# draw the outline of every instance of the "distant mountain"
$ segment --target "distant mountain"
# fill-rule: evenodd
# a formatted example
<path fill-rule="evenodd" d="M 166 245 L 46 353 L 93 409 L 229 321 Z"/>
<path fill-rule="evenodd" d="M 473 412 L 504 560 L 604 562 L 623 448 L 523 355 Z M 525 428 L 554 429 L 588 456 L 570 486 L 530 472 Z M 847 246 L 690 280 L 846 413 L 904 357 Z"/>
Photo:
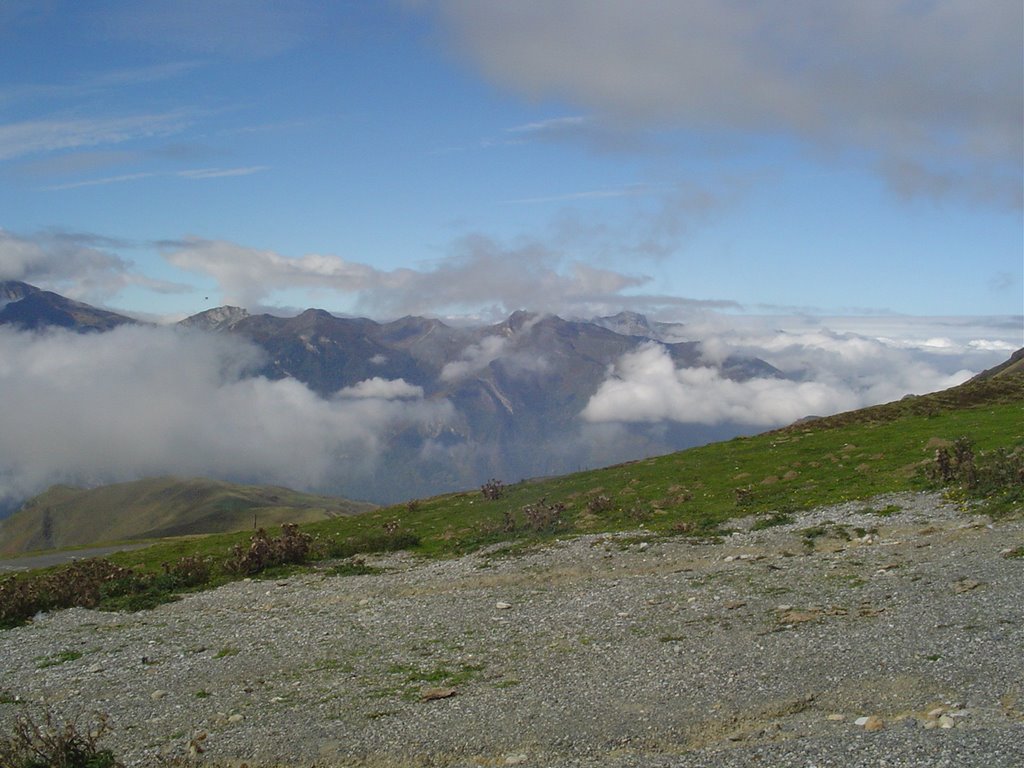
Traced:
<path fill-rule="evenodd" d="M 478 485 L 491 477 L 507 480 L 562 473 L 677 450 L 751 431 L 735 424 L 590 425 L 579 415 L 625 355 L 658 343 L 678 367 L 712 367 L 724 378 L 736 380 L 783 377 L 783 373 L 756 357 L 734 357 L 719 363 L 703 358 L 700 340 L 687 338 L 684 325 L 652 322 L 636 312 L 585 320 L 519 311 L 498 324 L 456 328 L 436 319 L 409 316 L 383 323 L 365 318 L 339 317 L 319 309 L 309 309 L 295 317 L 251 314 L 239 307 L 217 307 L 185 319 L 178 325 L 196 331 L 244 339 L 265 351 L 263 365 L 251 373 L 275 380 L 294 378 L 325 399 L 369 379 L 399 380 L 420 389 L 428 402 L 449 404 L 451 416 L 446 420 L 395 425 L 380 441 L 383 446 L 378 473 L 347 481 L 341 493 L 384 503 Z M 0 320 L 29 328 L 57 325 L 83 331 L 105 330 L 132 320 L 20 284 L 7 289 L 16 299 L 0 310 Z"/>
<path fill-rule="evenodd" d="M 644 315 L 630 311 L 624 311 L 612 316 L 592 318 L 589 322 L 620 334 L 639 337 L 661 341 L 669 341 L 686 336 L 685 325 L 680 323 L 666 323 L 648 320 Z"/>
<path fill-rule="evenodd" d="M 110 330 L 120 325 L 137 323 L 134 319 L 69 299 L 58 294 L 42 290 L 24 283 L 9 281 L 0 283 L 0 298 L 7 302 L 0 307 L 0 325 L 12 325 L 29 331 L 47 327 L 60 327 L 82 332 L 90 332 Z"/>
<path fill-rule="evenodd" d="M 219 331 L 228 330 L 236 324 L 250 316 L 247 310 L 232 306 L 221 306 L 189 317 L 179 322 L 178 326 L 207 331 Z"/>
<path fill-rule="evenodd" d="M 345 499 L 312 495 L 274 486 L 247 486 L 203 479 L 185 479 L 165 477 L 84 489 L 58 485 L 28 501 L 10 517 L 0 523 L 0 554 L 7 555 L 29 551 L 85 545 L 104 542 L 232 531 L 279 525 L 286 522 L 302 523 L 373 510 L 374 505 Z"/>
<path fill-rule="evenodd" d="M 579 415 L 621 356 L 651 342 L 657 328 L 640 315 L 617 316 L 634 327 L 650 329 L 648 335 L 624 334 L 593 322 L 518 311 L 501 323 L 473 328 L 455 328 L 435 319 L 408 317 L 382 324 L 365 318 L 338 317 L 314 308 L 290 319 L 266 315 L 246 316 L 239 310 L 221 307 L 184 320 L 182 325 L 245 337 L 267 351 L 267 362 L 258 373 L 272 379 L 296 378 L 324 397 L 370 378 L 399 379 L 422 388 L 428 399 L 449 401 L 457 414 L 450 423 L 409 429 L 390 436 L 384 464 L 388 470 L 346 492 L 383 501 L 434 494 L 453 488 L 472 486 L 490 477 L 516 478 L 550 474 L 682 448 L 738 434 L 735 426 L 665 425 L 653 439 L 645 427 L 623 428 L 613 443 L 601 443 L 582 434 Z M 781 372 L 757 358 L 731 358 L 719 367 L 723 376 L 740 380 L 782 376 Z M 662 343 L 677 366 L 705 365 L 698 341 Z"/>

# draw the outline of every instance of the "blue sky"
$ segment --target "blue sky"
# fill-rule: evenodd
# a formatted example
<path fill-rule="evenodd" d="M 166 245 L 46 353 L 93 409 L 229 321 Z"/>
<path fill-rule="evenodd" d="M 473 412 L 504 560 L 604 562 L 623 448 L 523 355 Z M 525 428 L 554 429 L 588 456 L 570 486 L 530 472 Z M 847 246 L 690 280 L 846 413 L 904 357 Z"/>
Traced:
<path fill-rule="evenodd" d="M 5 0 L 0 6 L 0 278 L 26 280 L 87 301 L 149 316 L 175 318 L 225 303 L 285 311 L 311 306 L 384 318 L 410 313 L 491 318 L 522 308 L 579 316 L 635 309 L 669 320 L 708 314 L 848 316 L 1020 316 L 1024 311 L 1022 199 L 1022 10 L 1019 2 L 999 0 L 732 3 L 721 0 L 615 2 L 459 0 L 330 3 L 169 0 L 88 3 Z"/>

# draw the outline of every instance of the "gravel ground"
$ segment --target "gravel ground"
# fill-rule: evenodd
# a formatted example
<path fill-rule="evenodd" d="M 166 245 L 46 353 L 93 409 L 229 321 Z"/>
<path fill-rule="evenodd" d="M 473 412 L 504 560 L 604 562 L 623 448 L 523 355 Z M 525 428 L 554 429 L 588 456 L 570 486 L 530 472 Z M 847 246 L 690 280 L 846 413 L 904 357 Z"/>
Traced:
<path fill-rule="evenodd" d="M 6 729 L 25 703 L 45 700 L 63 718 L 106 712 L 114 729 L 104 743 L 131 766 L 187 756 L 190 738 L 205 751 L 199 761 L 231 766 L 564 766 L 568 767 L 827 766 L 1024 766 L 1024 560 L 1005 556 L 1024 543 L 1024 520 L 997 524 L 958 511 L 932 494 L 902 494 L 872 500 L 875 511 L 895 504 L 901 511 L 882 517 L 860 502 L 802 513 L 793 524 L 734 534 L 719 545 L 649 537 L 645 532 L 581 537 L 523 553 L 500 548 L 451 561 L 423 561 L 401 554 L 368 559 L 382 574 L 332 577 L 326 569 L 278 581 L 243 581 L 138 614 L 113 614 L 76 609 L 38 617 L 31 625 L 0 633 L 0 709 L 0 725 Z M 826 529 L 811 551 L 799 531 L 815 524 Z"/>

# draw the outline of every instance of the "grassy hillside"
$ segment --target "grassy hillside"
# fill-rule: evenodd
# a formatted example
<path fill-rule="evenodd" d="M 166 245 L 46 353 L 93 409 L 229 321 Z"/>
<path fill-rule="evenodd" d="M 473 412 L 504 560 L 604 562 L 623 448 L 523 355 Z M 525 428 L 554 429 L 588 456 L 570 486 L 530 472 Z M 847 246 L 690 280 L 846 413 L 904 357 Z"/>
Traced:
<path fill-rule="evenodd" d="M 78 546 L 101 542 L 254 529 L 254 525 L 268 527 L 287 522 L 305 523 L 366 511 L 374 505 L 301 493 L 285 488 L 270 486 L 247 486 L 209 480 L 163 477 L 85 489 L 57 486 L 32 499 L 0 525 L 0 554 L 11 554 L 33 550 Z"/>
<path fill-rule="evenodd" d="M 378 509 L 365 514 L 302 525 L 302 530 L 328 542 L 377 541 L 390 530 L 417 538 L 416 552 L 431 556 L 452 556 L 496 542 L 645 527 L 666 534 L 706 533 L 736 516 L 773 513 L 874 496 L 886 492 L 921 489 L 930 485 L 923 468 L 934 463 L 936 450 L 966 435 L 979 452 L 1024 448 L 1024 376 L 1008 376 L 971 383 L 944 392 L 829 417 L 748 438 L 740 438 L 668 455 L 559 477 L 524 481 L 500 487 L 499 498 L 488 498 L 478 489 Z M 143 553 L 127 553 L 114 558 L 124 563 L 157 562 L 192 552 L 215 555 L 248 538 L 247 534 L 209 537 L 200 542 L 158 544 Z"/>
<path fill-rule="evenodd" d="M 0 626 L 15 624 L 41 610 L 72 604 L 117 608 L 149 606 L 183 590 L 208 588 L 245 575 L 280 573 L 279 565 L 399 548 L 434 557 L 452 556 L 497 543 L 508 549 L 575 534 L 644 528 L 655 535 L 719 536 L 732 518 L 758 514 L 764 526 L 785 521 L 787 512 L 827 504 L 868 499 L 882 493 L 944 487 L 961 498 L 975 497 L 995 516 L 1024 515 L 1024 375 L 1007 375 L 971 382 L 951 390 L 825 418 L 758 435 L 598 470 L 512 484 L 490 483 L 483 488 L 315 522 L 282 533 L 253 537 L 247 532 L 164 541 L 144 549 L 0 581 Z M 945 470 L 936 460 L 937 454 L 946 457 Z"/>

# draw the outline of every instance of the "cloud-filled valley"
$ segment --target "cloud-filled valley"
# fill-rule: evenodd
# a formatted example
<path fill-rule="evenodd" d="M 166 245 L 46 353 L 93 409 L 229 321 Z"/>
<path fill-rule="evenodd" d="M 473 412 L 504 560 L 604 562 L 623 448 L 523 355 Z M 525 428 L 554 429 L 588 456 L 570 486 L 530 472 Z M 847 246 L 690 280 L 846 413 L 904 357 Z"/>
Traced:
<path fill-rule="evenodd" d="M 378 469 L 376 459 L 388 434 L 403 425 L 442 421 L 450 414 L 446 403 L 424 403 L 420 391 L 402 382 L 370 382 L 332 398 L 322 398 L 294 379 L 271 380 L 248 374 L 262 361 L 262 351 L 242 340 L 165 328 L 123 327 L 107 333 L 83 335 L 61 331 L 28 334 L 0 326 L 0 489 L 0 500 L 9 502 L 38 492 L 54 482 L 94 484 L 167 474 L 204 476 L 305 488 L 343 488 L 347 481 Z"/>
<path fill-rule="evenodd" d="M 0 324 L 0 501 L 7 507 L 56 483 L 90 485 L 167 474 L 278 484 L 386 502 L 470 486 L 494 475 L 509 480 L 631 459 L 876 403 L 951 386 L 1006 358 L 1013 344 L 995 325 L 989 338 L 932 337 L 915 344 L 819 327 L 788 330 L 704 315 L 704 324 L 661 324 L 626 315 L 593 322 L 564 320 L 551 315 L 517 315 L 496 326 L 458 327 L 412 318 L 387 325 L 309 312 L 296 319 L 249 317 L 230 332 L 127 324 L 99 334 L 60 330 L 26 331 Z M 352 370 L 333 370 L 344 359 Z"/>

